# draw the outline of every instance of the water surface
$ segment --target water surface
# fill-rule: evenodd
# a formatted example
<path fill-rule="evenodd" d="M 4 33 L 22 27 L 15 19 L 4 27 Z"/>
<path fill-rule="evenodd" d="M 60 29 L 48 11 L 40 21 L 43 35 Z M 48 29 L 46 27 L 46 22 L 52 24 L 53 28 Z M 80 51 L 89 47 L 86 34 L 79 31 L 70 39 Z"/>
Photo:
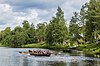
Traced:
<path fill-rule="evenodd" d="M 54 55 L 54 54 L 49 57 L 45 57 L 33 56 L 21 54 L 17 53 L 20 51 L 27 51 L 32 49 L 30 48 L 12 48 L 0 47 L 0 66 L 100 66 L 100 59 L 98 58 L 89 57 L 85 57 L 83 53 L 82 55 L 82 52 L 75 52 L 75 51 L 71 53 L 59 53 L 58 55 Z"/>

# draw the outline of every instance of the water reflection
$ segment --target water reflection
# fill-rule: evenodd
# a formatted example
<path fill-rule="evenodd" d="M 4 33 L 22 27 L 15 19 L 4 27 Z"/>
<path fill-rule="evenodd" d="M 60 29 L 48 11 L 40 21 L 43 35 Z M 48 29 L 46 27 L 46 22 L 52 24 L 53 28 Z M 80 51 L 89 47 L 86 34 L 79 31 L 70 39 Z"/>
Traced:
<path fill-rule="evenodd" d="M 70 66 L 100 66 L 100 61 L 88 60 L 84 60 L 83 62 L 83 60 L 79 62 L 71 62 L 67 65 Z"/>
<path fill-rule="evenodd" d="M 66 63 L 62 62 L 56 62 L 51 65 L 52 66 L 66 66 Z"/>
<path fill-rule="evenodd" d="M 29 66 L 28 63 L 29 63 L 27 58 L 24 58 L 23 61 L 23 66 Z"/>
<path fill-rule="evenodd" d="M 100 66 L 97 62 L 99 61 L 90 60 L 85 60 L 84 63 L 85 61 L 85 66 Z M 100 63 L 100 62 L 99 62 L 99 63 Z"/>
<path fill-rule="evenodd" d="M 66 66 L 66 63 L 62 61 L 57 62 L 59 61 L 46 61 L 48 62 L 39 61 L 38 64 L 38 66 Z"/>
<path fill-rule="evenodd" d="M 78 66 L 78 63 L 76 62 L 73 62 L 69 63 L 69 66 Z"/>
<path fill-rule="evenodd" d="M 67 53 L 63 55 L 59 55 L 48 57 L 38 57 L 26 55 L 19 54 L 18 51 L 27 51 L 31 48 L 27 49 L 27 48 L 22 49 L 24 48 L 0 48 L 0 66 L 100 66 L 100 59 L 88 57 L 83 56 L 83 55 L 77 53 L 81 53 L 79 52 L 71 55 L 69 52 L 69 54 Z"/>
<path fill-rule="evenodd" d="M 84 55 L 82 51 L 79 51 L 75 50 L 69 53 L 71 56 L 83 56 Z"/>

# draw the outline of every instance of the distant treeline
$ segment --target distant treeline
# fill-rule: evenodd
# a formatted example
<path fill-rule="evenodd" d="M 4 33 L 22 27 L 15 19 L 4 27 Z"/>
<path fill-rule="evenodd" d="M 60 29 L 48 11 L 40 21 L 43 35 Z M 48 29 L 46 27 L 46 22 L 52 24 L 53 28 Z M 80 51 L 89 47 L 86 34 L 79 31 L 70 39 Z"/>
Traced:
<path fill-rule="evenodd" d="M 11 31 L 10 27 L 6 27 L 6 29 L 0 32 L 0 43 L 1 43 L 6 46 L 13 47 L 21 47 L 22 45 L 36 43 L 44 42 L 50 45 L 61 44 L 65 44 L 65 42 L 72 44 L 74 43 L 72 42 L 79 42 L 79 41 L 81 38 L 83 42 L 89 42 L 90 44 L 93 43 L 97 43 L 96 41 L 100 40 L 100 1 L 98 0 L 90 0 L 90 2 L 83 5 L 82 6 L 82 7 L 79 13 L 75 12 L 74 13 L 74 14 L 71 19 L 69 25 L 66 25 L 66 22 L 64 18 L 64 13 L 60 7 L 58 7 L 56 15 L 52 18 L 52 21 L 51 19 L 49 24 L 48 24 L 45 22 L 37 24 L 36 28 L 32 22 L 32 24 L 28 24 L 30 23 L 26 20 L 24 22 L 23 20 L 22 27 L 21 26 L 17 26 L 12 30 Z M 67 9 L 67 6 L 66 7 Z"/>

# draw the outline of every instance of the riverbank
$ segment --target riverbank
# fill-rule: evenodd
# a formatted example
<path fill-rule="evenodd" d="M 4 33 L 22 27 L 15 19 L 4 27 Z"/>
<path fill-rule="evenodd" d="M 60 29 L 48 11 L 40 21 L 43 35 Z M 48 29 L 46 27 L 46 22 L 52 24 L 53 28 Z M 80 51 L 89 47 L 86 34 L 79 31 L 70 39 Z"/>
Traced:
<path fill-rule="evenodd" d="M 45 43 L 35 43 L 37 44 L 32 44 L 22 45 L 22 48 L 43 48 L 55 50 L 65 50 L 69 49 L 76 50 L 83 51 L 83 52 L 85 55 L 91 57 L 89 56 L 94 57 L 100 58 L 100 46 L 99 46 L 95 44 L 90 44 L 86 43 L 84 44 L 74 45 L 72 46 L 68 44 L 62 45 L 59 44 L 55 45 L 52 46 Z"/>
<path fill-rule="evenodd" d="M 69 47 L 67 46 L 69 45 L 60 45 L 62 44 L 51 45 L 44 43 L 34 43 L 36 44 L 32 44 L 22 45 L 22 48 L 44 48 L 54 50 L 63 50 Z"/>
<path fill-rule="evenodd" d="M 100 58 L 100 45 L 92 44 L 84 43 L 86 44 L 80 44 L 78 45 L 74 44 L 72 45 L 68 44 L 60 45 L 62 44 L 51 45 L 44 43 L 35 43 L 33 44 L 29 44 L 23 45 L 20 47 L 18 48 L 42 48 L 54 50 L 60 50 L 61 51 L 71 49 L 72 50 L 76 50 L 83 51 L 83 53 L 87 56 L 91 57 L 95 57 Z M 3 47 L 2 43 L 1 45 L 0 43 L 0 47 Z"/>
<path fill-rule="evenodd" d="M 100 45 L 95 44 L 91 44 L 85 43 L 87 44 L 81 44 L 76 47 L 72 48 L 73 49 L 83 51 L 85 55 L 91 57 L 89 56 L 93 57 L 97 57 L 100 58 Z"/>
<path fill-rule="evenodd" d="M 4 47 L 5 46 L 0 43 L 0 47 Z"/>

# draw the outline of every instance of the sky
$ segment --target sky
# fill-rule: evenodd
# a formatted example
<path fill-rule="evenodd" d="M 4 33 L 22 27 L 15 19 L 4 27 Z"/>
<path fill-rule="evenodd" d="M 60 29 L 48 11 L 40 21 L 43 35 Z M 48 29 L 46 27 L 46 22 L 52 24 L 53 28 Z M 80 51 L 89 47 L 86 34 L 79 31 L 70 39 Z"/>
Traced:
<path fill-rule="evenodd" d="M 33 23 L 34 23 L 35 27 L 38 23 L 46 22 L 50 23 L 49 22 L 55 14 L 57 11 L 58 6 L 60 6 L 62 9 L 64 13 L 64 17 L 66 21 L 67 25 L 68 24 L 73 14 L 73 12 L 79 12 L 82 6 L 83 5 L 90 0 L 0 0 L 0 31 L 5 29 L 7 27 L 11 27 L 11 29 L 12 29 L 17 26 L 21 26 L 23 21 L 26 20 L 28 20 L 30 24 Z"/>

